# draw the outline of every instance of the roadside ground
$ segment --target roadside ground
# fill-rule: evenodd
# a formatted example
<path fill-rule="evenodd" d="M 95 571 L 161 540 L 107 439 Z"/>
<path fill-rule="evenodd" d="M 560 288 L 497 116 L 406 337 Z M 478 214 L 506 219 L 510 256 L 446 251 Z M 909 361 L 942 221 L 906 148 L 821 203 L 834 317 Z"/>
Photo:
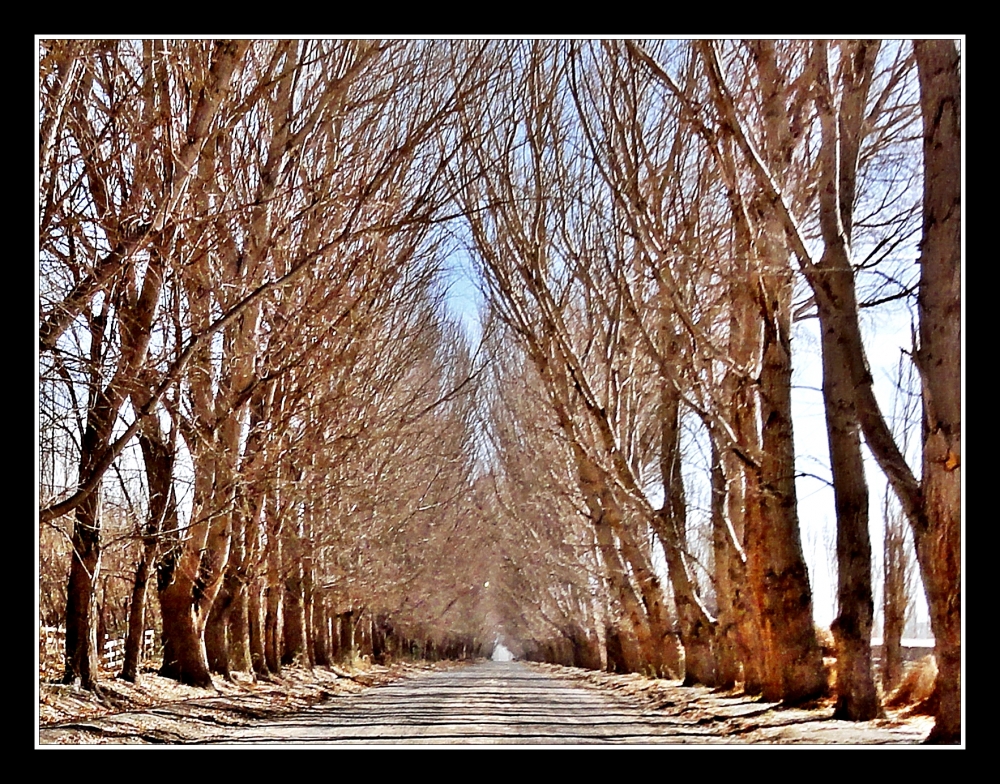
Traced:
<path fill-rule="evenodd" d="M 102 679 L 99 695 L 43 679 L 39 682 L 38 742 L 39 746 L 109 744 L 189 744 L 219 737 L 220 728 L 246 726 L 258 720 L 279 719 L 329 699 L 358 693 L 370 687 L 420 673 L 462 666 L 458 663 L 401 662 L 381 667 L 362 661 L 352 668 L 284 668 L 281 675 L 264 680 L 237 672 L 231 681 L 214 676 L 212 690 L 185 686 L 147 670 L 135 685 L 115 678 Z M 676 681 L 590 671 L 552 665 L 532 664 L 553 676 L 605 691 L 616 692 L 652 711 L 668 713 L 700 725 L 711 725 L 715 736 L 734 743 L 868 745 L 919 743 L 929 733 L 934 720 L 909 708 L 887 709 L 883 718 L 868 722 L 833 721 L 833 698 L 793 708 L 764 703 L 735 692 L 721 692 L 702 687 L 683 687 Z"/>

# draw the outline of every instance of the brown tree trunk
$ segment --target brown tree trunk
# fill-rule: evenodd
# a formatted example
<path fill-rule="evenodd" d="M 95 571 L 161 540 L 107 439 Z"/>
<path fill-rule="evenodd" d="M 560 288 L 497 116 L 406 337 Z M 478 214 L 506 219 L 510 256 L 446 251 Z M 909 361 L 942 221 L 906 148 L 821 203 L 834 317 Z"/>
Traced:
<path fill-rule="evenodd" d="M 727 414 L 738 442 L 723 455 L 723 471 L 726 482 L 725 510 L 729 525 L 727 529 L 719 528 L 720 544 L 726 555 L 733 621 L 732 631 L 741 664 L 744 692 L 757 696 L 763 692 L 766 667 L 762 616 L 749 582 L 747 566 L 747 528 L 754 529 L 761 514 L 759 473 L 754 463 L 761 456 L 759 391 L 753 378 L 761 360 L 763 337 L 762 315 L 755 297 L 758 287 L 754 270 L 753 234 L 739 192 L 731 185 L 728 189 L 729 203 L 734 229 L 733 267 L 729 289 L 732 308 L 729 320 L 729 352 L 736 366 L 724 379 L 724 399 L 729 401 Z M 735 165 L 730 159 L 729 168 L 735 172 Z"/>
<path fill-rule="evenodd" d="M 281 633 L 283 626 L 283 603 L 285 588 L 281 573 L 283 544 L 282 523 L 283 510 L 277 501 L 275 492 L 267 495 L 268 543 L 266 550 L 267 586 L 265 592 L 265 607 L 264 638 L 265 658 L 268 670 L 274 674 L 280 674 L 282 646 Z"/>
<path fill-rule="evenodd" d="M 234 670 L 267 675 L 260 614 L 261 609 L 259 569 L 262 559 L 262 539 L 267 493 L 255 486 L 253 472 L 256 463 L 265 460 L 265 422 L 273 401 L 275 384 L 265 384 L 256 389 L 249 403 L 249 431 L 241 464 L 242 483 L 237 488 L 233 519 L 233 541 L 227 575 L 233 597 L 228 630 L 230 664 Z"/>
<path fill-rule="evenodd" d="M 177 530 L 177 512 L 173 488 L 173 475 L 174 453 L 170 445 L 162 438 L 158 422 L 150 420 L 139 433 L 139 440 L 144 460 L 149 492 L 149 510 L 143 538 L 143 546 L 134 581 L 129 611 L 128 632 L 125 645 L 122 678 L 131 682 L 136 682 L 141 662 L 144 641 L 147 594 L 147 586 L 160 546 L 160 534 L 165 529 L 172 531 Z"/>
<path fill-rule="evenodd" d="M 338 614 L 337 618 L 339 629 L 338 658 L 340 663 L 347 666 L 353 665 L 355 654 L 355 614 L 353 610 Z"/>
<path fill-rule="evenodd" d="M 292 577 L 286 581 L 282 615 L 283 619 L 282 649 L 281 662 L 285 666 L 308 664 L 307 642 L 305 631 L 305 609 L 301 589 L 301 580 L 296 577 Z"/>
<path fill-rule="evenodd" d="M 333 663 L 332 653 L 330 643 L 330 621 L 327 610 L 326 598 L 323 593 L 314 593 L 311 605 L 312 609 L 312 617 L 311 624 L 313 631 L 313 660 L 316 666 L 326 667 Z"/>
<path fill-rule="evenodd" d="M 196 603 L 192 594 L 193 584 L 187 580 L 175 581 L 159 593 L 162 621 L 162 635 L 164 650 L 164 658 L 160 674 L 191 686 L 210 687 L 212 683 L 203 636 L 203 624 L 197 617 Z"/>
<path fill-rule="evenodd" d="M 121 675 L 122 679 L 135 683 L 138 677 L 143 652 L 148 582 L 152 574 L 158 543 L 153 537 L 145 539 L 139 562 L 136 568 L 129 608 L 128 627 L 125 643 L 123 666 Z"/>
<path fill-rule="evenodd" d="M 639 600 L 627 576 L 610 526 L 605 520 L 598 504 L 588 502 L 597 543 L 611 595 L 613 611 L 621 611 L 621 618 L 612 624 L 615 631 L 614 648 L 616 666 L 623 666 L 625 672 L 646 672 L 648 662 L 644 652 L 649 648 L 650 633 L 648 623 Z"/>
<path fill-rule="evenodd" d="M 209 501 L 214 498 L 215 463 L 212 449 L 213 439 L 194 449 L 195 475 L 194 502 L 191 513 L 193 522 L 188 529 L 188 538 L 178 544 L 169 569 L 161 571 L 159 595 L 163 630 L 164 659 L 160 674 L 189 685 L 208 687 L 212 684 L 204 636 L 206 623 L 223 578 L 229 551 L 229 521 L 226 514 L 209 515 Z"/>
<path fill-rule="evenodd" d="M 570 437 L 582 494 L 589 511 L 615 600 L 624 612 L 634 632 L 639 655 L 642 659 L 641 668 L 633 671 L 674 678 L 680 675 L 680 649 L 673 635 L 661 585 L 649 558 L 636 541 L 624 518 L 619 505 L 603 471 L 588 455 L 575 436 L 565 405 L 557 405 L 557 416 L 563 429 Z M 642 600 L 640 604 L 623 568 L 623 560 L 630 568 Z M 629 635 L 622 636 L 623 651 L 627 660 L 631 655 Z"/>
<path fill-rule="evenodd" d="M 232 679 L 230 668 L 228 632 L 233 596 L 225 578 L 212 606 L 205 627 L 205 646 L 209 667 L 212 672 L 222 675 L 228 680 Z"/>
<path fill-rule="evenodd" d="M 722 455 L 716 434 L 709 428 L 712 458 L 711 473 L 711 514 L 717 612 L 717 623 L 715 639 L 716 663 L 716 686 L 723 689 L 733 689 L 742 678 L 740 664 L 740 653 L 737 624 L 736 596 L 742 573 L 742 552 L 737 550 L 738 539 L 727 518 L 726 507 L 727 498 L 726 481 Z"/>
<path fill-rule="evenodd" d="M 316 647 L 315 640 L 317 632 L 314 623 L 314 603 L 316 599 L 314 588 L 313 544 L 312 535 L 312 529 L 314 508 L 311 504 L 306 507 L 304 515 L 304 528 L 301 540 L 302 593 L 303 609 L 303 621 L 305 649 L 304 654 L 304 663 L 311 667 L 316 666 L 315 651 Z"/>
<path fill-rule="evenodd" d="M 358 655 L 366 657 L 370 660 L 373 654 L 372 639 L 372 615 L 366 609 L 362 609 L 355 624 L 355 647 Z"/>
<path fill-rule="evenodd" d="M 924 136 L 924 209 L 919 296 L 920 342 L 917 358 L 924 389 L 924 443 L 921 487 L 923 491 L 926 526 L 914 531 L 917 555 L 926 589 L 936 647 L 938 707 L 929 743 L 957 743 L 961 741 L 961 377 L 961 92 L 959 51 L 952 40 L 915 41 L 914 47 L 920 83 Z"/>
<path fill-rule="evenodd" d="M 192 509 L 193 524 L 188 528 L 189 538 L 178 546 L 169 575 L 162 574 L 159 595 L 163 627 L 164 659 L 160 674 L 190 685 L 208 687 L 212 684 L 204 635 L 208 617 L 220 587 L 228 558 L 229 530 L 228 519 L 225 514 L 216 515 L 214 519 L 208 519 L 206 500 L 214 497 L 213 489 L 214 467 L 210 449 L 195 457 L 195 502 Z"/>
<path fill-rule="evenodd" d="M 661 474 L 664 487 L 664 505 L 655 518 L 655 527 L 663 547 L 677 611 L 681 642 L 684 652 L 684 685 L 701 684 L 712 686 L 716 684 L 715 640 L 716 620 L 709 615 L 701 601 L 686 561 L 686 504 L 681 467 L 680 440 L 680 396 L 670 385 L 662 389 L 659 415 L 661 430 Z"/>
<path fill-rule="evenodd" d="M 304 598 L 303 553 L 304 544 L 299 526 L 299 510 L 293 507 L 289 513 L 291 520 L 282 526 L 283 539 L 281 553 L 284 592 L 282 614 L 282 630 L 281 661 L 282 665 L 308 664 L 309 657 L 306 630 L 306 606 Z"/>
<path fill-rule="evenodd" d="M 232 670 L 243 672 L 252 671 L 249 636 L 249 595 L 246 576 L 245 554 L 242 547 L 234 548 L 231 563 L 227 570 L 227 580 L 229 568 L 235 571 L 228 588 L 231 596 L 231 603 L 229 611 L 229 623 L 227 634 L 229 663 Z"/>
<path fill-rule="evenodd" d="M 341 662 L 342 658 L 341 653 L 341 627 L 340 616 L 332 612 L 329 617 L 330 633 L 330 648 L 331 664 L 335 664 Z"/>
<path fill-rule="evenodd" d="M 871 580 L 871 549 L 868 528 L 868 493 L 852 389 L 844 371 L 846 367 L 835 329 L 830 326 L 824 306 L 819 305 L 824 373 L 823 387 L 837 520 L 838 599 L 839 614 L 830 627 L 837 644 L 837 698 L 834 717 L 852 721 L 866 721 L 879 716 L 880 707 L 872 671 L 871 638 L 874 609 Z M 849 285 L 849 292 L 853 297 L 853 280 Z M 831 283 L 834 275 L 826 276 Z"/>
<path fill-rule="evenodd" d="M 764 353 L 761 374 L 761 416 L 762 424 L 759 513 L 747 516 L 746 543 L 748 585 L 755 596 L 759 610 L 765 656 L 763 695 L 765 699 L 795 703 L 821 696 L 827 690 L 821 651 L 815 633 L 810 585 L 800 540 L 795 486 L 794 447 L 791 412 L 790 308 L 791 282 L 787 265 L 782 263 L 781 268 L 764 275 L 765 283 L 761 294 L 765 301 Z"/>
<path fill-rule="evenodd" d="M 883 636 L 882 657 L 882 687 L 885 694 L 891 693 L 901 682 L 903 673 L 902 639 L 904 631 L 908 601 L 907 590 L 907 568 L 903 526 L 904 522 L 899 514 L 886 513 L 884 544 Z"/>
<path fill-rule="evenodd" d="M 264 581 L 258 578 L 248 587 L 247 604 L 247 610 L 250 658 L 253 671 L 257 676 L 264 677 L 269 676 L 270 672 L 267 664 L 265 622 L 264 614 L 265 612 L 263 596 L 265 594 Z"/>
<path fill-rule="evenodd" d="M 76 683 L 83 689 L 96 690 L 99 671 L 99 658 L 94 608 L 95 592 L 101 557 L 100 523 L 99 519 L 100 491 L 96 491 L 86 498 L 76 509 L 72 545 L 72 558 L 67 593 L 66 620 L 66 647 L 64 683 Z"/>
<path fill-rule="evenodd" d="M 841 317 L 858 312 L 853 271 L 850 261 L 850 238 L 852 229 L 857 161 L 868 89 L 878 47 L 858 42 L 841 77 L 844 88 L 841 103 L 835 106 L 825 41 L 816 44 L 819 85 L 816 94 L 821 129 L 820 164 L 820 223 L 824 244 L 823 256 L 809 276 L 816 300 L 820 327 L 823 370 L 823 392 L 837 520 L 838 599 L 839 613 L 831 628 L 837 644 L 837 687 L 836 718 L 857 721 L 874 719 L 881 709 L 872 672 L 871 633 L 874 611 L 871 581 L 871 548 L 868 530 L 868 490 L 865 476 L 850 359 L 844 349 L 844 332 Z"/>

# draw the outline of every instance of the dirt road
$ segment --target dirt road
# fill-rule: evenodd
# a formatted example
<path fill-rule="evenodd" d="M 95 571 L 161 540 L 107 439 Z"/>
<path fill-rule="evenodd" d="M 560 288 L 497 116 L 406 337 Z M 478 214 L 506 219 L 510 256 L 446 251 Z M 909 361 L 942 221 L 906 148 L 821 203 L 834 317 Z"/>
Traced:
<path fill-rule="evenodd" d="M 669 687 L 659 690 L 655 699 L 600 689 L 565 675 L 516 662 L 486 662 L 472 666 L 409 678 L 359 694 L 340 696 L 293 716 L 212 732 L 195 742 L 234 744 L 725 744 L 737 743 L 816 744 L 918 744 L 926 735 L 927 725 L 887 720 L 857 724 L 832 720 L 828 710 L 781 709 L 745 698 L 712 694 L 708 689 Z"/>

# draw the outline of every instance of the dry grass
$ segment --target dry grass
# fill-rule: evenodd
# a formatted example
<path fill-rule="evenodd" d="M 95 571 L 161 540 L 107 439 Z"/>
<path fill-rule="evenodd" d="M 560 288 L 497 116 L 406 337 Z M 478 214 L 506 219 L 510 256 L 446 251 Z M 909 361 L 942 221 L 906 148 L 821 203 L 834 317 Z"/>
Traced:
<path fill-rule="evenodd" d="M 933 655 L 927 655 L 918 661 L 907 665 L 901 684 L 885 700 L 885 706 L 891 708 L 907 708 L 907 713 L 911 715 L 933 715 L 935 711 L 935 701 L 934 688 L 937 675 L 936 661 Z"/>
<path fill-rule="evenodd" d="M 866 722 L 833 721 L 834 698 L 830 696 L 795 708 L 788 708 L 743 694 L 740 688 L 729 691 L 713 689 L 704 686 L 682 687 L 679 681 L 649 678 L 636 674 L 621 675 L 541 664 L 531 664 L 560 677 L 626 695 L 662 715 L 676 715 L 681 722 L 714 727 L 717 737 L 730 739 L 734 742 L 777 743 L 791 742 L 787 738 L 798 737 L 797 742 L 834 743 L 865 745 L 885 743 L 917 743 L 927 736 L 933 723 L 931 719 L 902 710 L 887 712 L 885 716 Z M 835 660 L 830 658 L 825 660 L 830 666 Z"/>

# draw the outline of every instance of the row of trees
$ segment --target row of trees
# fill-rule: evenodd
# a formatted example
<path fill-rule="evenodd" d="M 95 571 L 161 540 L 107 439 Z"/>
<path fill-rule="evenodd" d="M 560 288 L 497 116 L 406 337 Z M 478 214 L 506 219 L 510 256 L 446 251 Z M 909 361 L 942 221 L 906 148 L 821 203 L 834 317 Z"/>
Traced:
<path fill-rule="evenodd" d="M 46 41 L 41 44 L 40 384 L 43 438 L 63 430 L 77 468 L 69 486 L 41 497 L 40 522 L 65 528 L 74 548 L 68 582 L 66 679 L 93 689 L 97 673 L 94 608 L 104 541 L 102 503 L 111 476 L 125 476 L 120 492 L 136 497 L 142 537 L 130 606 L 128 674 L 134 678 L 148 583 L 155 573 L 163 636 L 165 675 L 207 686 L 210 668 L 272 670 L 298 655 L 322 659 L 333 613 L 351 618 L 376 594 L 398 608 L 423 574 L 423 593 L 437 578 L 428 568 L 447 546 L 469 487 L 468 396 L 460 391 L 472 365 L 442 307 L 438 271 L 444 256 L 433 223 L 444 202 L 442 173 L 451 152 L 442 138 L 468 85 L 452 67 L 449 46 L 355 41 Z M 191 484 L 183 498 L 178 483 L 186 474 Z"/>
<path fill-rule="evenodd" d="M 537 381 L 592 533 L 626 667 L 724 687 L 738 682 L 770 699 L 794 702 L 817 696 L 827 688 L 800 539 L 791 404 L 793 318 L 815 317 L 819 320 L 825 408 L 837 522 L 838 614 L 832 628 L 837 645 L 837 717 L 871 719 L 880 711 L 871 660 L 873 604 L 868 490 L 863 463 L 862 438 L 883 470 L 911 526 L 931 612 L 940 669 L 935 740 L 956 739 L 960 732 L 960 160 L 958 54 L 950 40 L 887 45 L 879 42 L 499 42 L 478 54 L 492 97 L 468 117 L 458 193 L 490 302 Z M 874 394 L 859 311 L 914 296 L 919 332 L 912 355 L 925 391 L 922 470 L 909 467 Z M 699 583 L 687 533 L 679 433 L 682 414 L 698 418 L 711 443 L 714 612 Z M 671 619 L 647 541 L 650 533 L 663 549 L 676 615 Z M 919 276 L 911 273 L 915 238 L 920 237 Z"/>
<path fill-rule="evenodd" d="M 497 632 L 521 656 L 668 676 L 797 703 L 827 689 L 800 535 L 791 408 L 794 319 L 818 317 L 838 535 L 837 715 L 865 720 L 879 711 L 870 653 L 873 605 L 863 440 L 887 476 L 912 531 L 937 641 L 939 704 L 935 740 L 960 737 L 960 100 L 958 55 L 953 42 L 802 41 L 688 42 L 44 41 L 41 54 L 40 183 L 40 418 L 44 444 L 67 445 L 43 483 L 40 522 L 66 531 L 74 546 L 67 591 L 67 680 L 96 685 L 94 600 L 104 540 L 102 498 L 123 492 L 142 516 L 128 629 L 139 645 L 147 583 L 156 575 L 167 675 L 207 685 L 210 671 L 272 670 L 296 658 L 324 664 L 363 607 L 385 635 L 480 651 Z M 921 374 L 924 405 L 921 469 L 909 466 L 874 394 L 859 310 L 912 304 L 919 326 L 911 359 Z M 457 238 L 477 269 L 485 301 L 482 345 L 475 351 L 444 305 L 442 267 Z M 710 544 L 700 550 L 690 526 L 682 430 L 692 420 L 707 441 Z"/>

